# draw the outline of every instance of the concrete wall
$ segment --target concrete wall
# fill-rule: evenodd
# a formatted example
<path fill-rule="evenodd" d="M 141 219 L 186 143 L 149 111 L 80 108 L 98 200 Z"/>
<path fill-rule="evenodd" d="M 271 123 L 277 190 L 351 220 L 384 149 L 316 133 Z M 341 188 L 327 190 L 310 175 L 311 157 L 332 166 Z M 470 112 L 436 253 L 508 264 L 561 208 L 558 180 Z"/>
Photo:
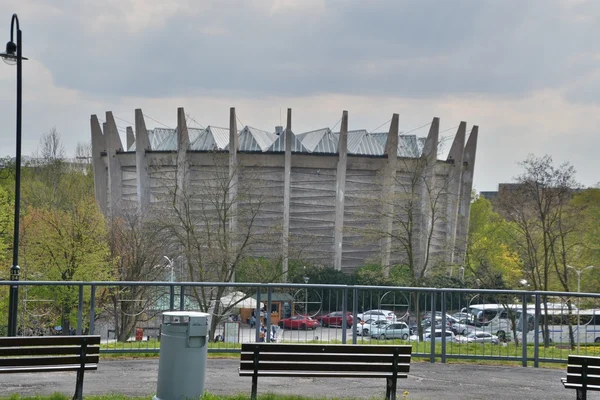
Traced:
<path fill-rule="evenodd" d="M 227 224 L 242 232 L 257 198 L 261 201 L 261 207 L 254 219 L 253 232 L 270 242 L 256 248 L 255 255 L 283 259 L 299 259 L 319 265 L 333 266 L 345 271 L 351 271 L 367 263 L 391 265 L 407 261 L 404 246 L 397 238 L 404 230 L 399 222 L 406 219 L 405 200 L 417 164 L 427 158 L 426 175 L 410 195 L 417 198 L 413 211 L 416 221 L 414 245 L 420 265 L 426 258 L 424 253 L 432 194 L 426 185 L 445 189 L 438 192 L 432 242 L 429 251 L 429 268 L 438 263 L 461 263 L 464 258 L 477 137 L 477 126 L 473 129 L 465 147 L 465 122 L 461 124 L 447 160 L 436 160 L 439 120 L 434 118 L 422 159 L 399 158 L 394 150 L 397 143 L 387 141 L 386 154 L 379 156 L 294 153 L 290 151 L 278 153 L 250 153 L 236 152 L 235 157 L 227 152 L 201 152 L 185 150 L 189 143 L 183 109 L 178 109 L 178 151 L 151 151 L 142 111 L 136 110 L 136 147 L 134 152 L 124 152 L 111 113 L 107 113 L 107 123 L 102 131 L 95 115 L 91 119 L 94 173 L 96 197 L 106 214 L 110 215 L 119 209 L 168 210 L 172 205 L 175 190 L 190 200 L 199 224 L 203 224 L 200 211 L 211 207 L 207 189 L 218 179 L 234 174 L 235 191 L 228 197 L 235 200 L 234 214 Z M 235 112 L 232 108 L 230 131 L 237 132 Z M 395 114 L 389 135 L 396 135 L 398 118 Z M 291 110 L 288 110 L 288 129 L 281 134 L 291 135 Z M 382 202 L 383 198 L 394 199 L 386 207 Z M 285 210 L 287 192 L 289 196 L 289 209 Z M 342 115 L 347 129 L 347 112 Z M 132 139 L 128 130 L 128 149 Z M 336 240 L 342 252 L 336 251 Z M 286 159 L 289 174 L 286 178 Z M 288 268 L 284 261 L 284 274 Z M 381 235 L 389 232 L 387 239 Z"/>

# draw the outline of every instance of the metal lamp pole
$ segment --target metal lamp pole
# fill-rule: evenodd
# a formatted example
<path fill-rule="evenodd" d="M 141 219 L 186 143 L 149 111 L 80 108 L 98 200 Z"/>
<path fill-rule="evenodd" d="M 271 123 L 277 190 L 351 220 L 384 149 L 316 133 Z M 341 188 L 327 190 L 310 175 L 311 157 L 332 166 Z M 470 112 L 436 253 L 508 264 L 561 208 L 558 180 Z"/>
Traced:
<path fill-rule="evenodd" d="M 584 268 L 577 268 L 568 265 L 567 268 L 570 269 L 574 270 L 577 274 L 577 292 L 580 293 L 580 280 L 582 272 L 589 269 L 594 268 L 594 266 L 588 266 Z M 578 353 L 580 350 L 580 300 L 580 296 L 578 296 L 577 325 L 577 341 Z"/>
<path fill-rule="evenodd" d="M 11 63 L 16 62 L 17 70 L 17 96 L 16 137 L 15 194 L 14 217 L 13 252 L 13 261 L 10 271 L 10 281 L 19 281 L 20 268 L 18 264 L 19 236 L 20 194 L 21 164 L 21 132 L 22 110 L 22 61 L 27 59 L 23 57 L 22 46 L 22 32 L 20 28 L 17 14 L 13 14 L 11 21 L 10 36 L 10 40 L 6 46 L 6 52 L 0 55 L 7 63 Z M 17 284 L 10 287 L 9 299 L 8 322 L 8 336 L 16 336 L 17 330 L 18 290 Z M 16 27 L 16 45 L 13 39 Z"/>

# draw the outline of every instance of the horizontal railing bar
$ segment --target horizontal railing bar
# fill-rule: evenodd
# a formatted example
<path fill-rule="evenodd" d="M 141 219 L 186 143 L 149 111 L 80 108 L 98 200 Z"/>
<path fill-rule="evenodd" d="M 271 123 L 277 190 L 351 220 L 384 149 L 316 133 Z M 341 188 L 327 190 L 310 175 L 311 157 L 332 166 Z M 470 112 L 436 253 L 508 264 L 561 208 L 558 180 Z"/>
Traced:
<path fill-rule="evenodd" d="M 573 297 L 583 297 L 600 298 L 600 293 L 589 293 L 546 291 L 507 290 L 487 289 L 447 288 L 428 288 L 418 287 L 384 286 L 345 285 L 315 284 L 277 283 L 260 283 L 204 282 L 179 282 L 137 281 L 20 281 L 0 281 L 0 286 L 79 286 L 144 286 L 167 287 L 173 286 L 200 287 L 262 288 L 266 291 L 269 287 L 274 288 L 294 288 L 299 289 L 303 288 L 322 289 L 349 289 L 387 291 L 402 291 L 432 293 L 432 292 L 439 293 L 489 294 L 526 295 L 554 296 Z"/>

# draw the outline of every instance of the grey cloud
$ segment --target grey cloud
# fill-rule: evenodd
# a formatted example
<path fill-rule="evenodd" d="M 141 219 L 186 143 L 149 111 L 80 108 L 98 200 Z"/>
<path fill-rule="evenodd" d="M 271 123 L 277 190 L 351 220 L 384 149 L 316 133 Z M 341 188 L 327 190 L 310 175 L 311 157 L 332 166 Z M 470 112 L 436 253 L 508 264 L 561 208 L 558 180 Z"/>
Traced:
<path fill-rule="evenodd" d="M 416 97 L 429 97 L 447 94 L 482 93 L 512 96 L 562 84 L 572 72 L 580 74 L 595 66 L 568 61 L 580 52 L 599 48 L 591 39 L 597 31 L 595 19 L 581 19 L 598 9 L 594 2 L 569 9 L 564 2 L 548 0 L 538 1 L 506 0 L 499 2 L 465 0 L 448 2 L 391 0 L 375 2 L 328 1 L 323 15 L 306 13 L 277 13 L 272 16 L 244 2 L 222 2 L 209 13 L 194 15 L 176 15 L 136 33 L 127 33 L 127 25 L 116 25 L 102 32 L 91 32 L 88 25 L 95 12 L 87 3 L 73 2 L 73 12 L 50 18 L 29 34 L 32 49 L 50 69 L 58 85 L 77 89 L 95 95 L 168 96 L 193 94 L 205 90 L 231 90 L 261 95 L 280 94 L 307 95 L 325 93 L 393 94 Z M 202 27 L 217 27 L 226 33 L 213 35 L 204 33 Z"/>

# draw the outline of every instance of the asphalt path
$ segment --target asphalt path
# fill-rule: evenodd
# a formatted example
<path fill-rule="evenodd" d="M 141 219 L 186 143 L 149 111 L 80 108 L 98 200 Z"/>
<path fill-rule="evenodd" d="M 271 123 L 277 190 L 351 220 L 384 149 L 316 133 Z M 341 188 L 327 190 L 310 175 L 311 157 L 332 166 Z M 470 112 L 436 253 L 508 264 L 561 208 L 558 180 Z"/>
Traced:
<path fill-rule="evenodd" d="M 407 399 L 493 399 L 497 400 L 528 399 L 575 399 L 575 391 L 563 388 L 559 378 L 565 375 L 565 370 L 512 366 L 496 366 L 469 364 L 446 364 L 415 361 L 411 365 L 410 377 L 398 381 L 399 399 L 404 391 L 409 391 Z M 85 373 L 84 395 L 95 395 L 116 393 L 131 396 L 150 396 L 155 394 L 158 365 L 158 358 L 145 359 L 119 360 L 101 359 L 98 370 Z M 312 379 L 258 378 L 258 394 L 270 392 L 280 394 L 299 394 L 312 397 L 365 398 L 376 399 L 385 397 L 385 379 Z M 0 394 L 5 395 L 17 394 L 22 395 L 50 394 L 56 392 L 73 395 L 75 383 L 75 373 L 65 372 L 21 374 L 0 374 Z M 239 359 L 208 358 L 205 390 L 214 394 L 250 394 L 252 379 L 238 376 Z M 587 399 L 600 399 L 600 392 L 591 392 Z"/>

